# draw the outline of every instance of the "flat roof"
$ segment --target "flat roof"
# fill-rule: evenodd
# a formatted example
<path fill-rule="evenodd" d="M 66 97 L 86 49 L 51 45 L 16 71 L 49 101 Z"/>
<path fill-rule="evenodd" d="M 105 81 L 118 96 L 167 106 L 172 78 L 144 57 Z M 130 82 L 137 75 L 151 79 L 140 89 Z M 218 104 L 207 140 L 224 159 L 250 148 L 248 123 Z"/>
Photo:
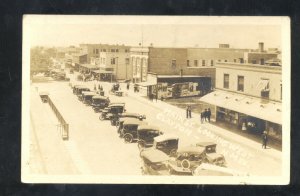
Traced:
<path fill-rule="evenodd" d="M 209 76 L 205 76 L 191 75 L 182 75 L 184 76 L 176 75 L 157 75 L 157 78 L 188 78 L 193 77 L 200 78 L 207 77 Z"/>

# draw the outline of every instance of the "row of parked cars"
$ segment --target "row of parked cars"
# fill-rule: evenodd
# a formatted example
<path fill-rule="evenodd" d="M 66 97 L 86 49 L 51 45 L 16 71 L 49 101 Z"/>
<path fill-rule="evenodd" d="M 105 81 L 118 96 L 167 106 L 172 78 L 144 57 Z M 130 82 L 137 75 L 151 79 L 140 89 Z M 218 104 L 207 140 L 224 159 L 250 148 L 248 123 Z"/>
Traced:
<path fill-rule="evenodd" d="M 104 92 L 93 92 L 88 87 L 80 85 L 73 85 L 73 93 L 77 95 L 79 100 L 88 105 L 92 106 L 95 112 L 100 113 L 99 118 L 101 121 L 106 120 L 110 120 L 112 126 L 116 126 L 119 137 L 127 143 L 131 143 L 136 142 L 140 152 L 140 156 L 143 161 L 142 172 L 149 175 L 237 175 L 226 167 L 225 157 L 223 155 L 216 152 L 216 143 L 212 142 L 199 142 L 196 144 L 191 146 L 179 147 L 179 137 L 172 134 L 164 134 L 159 127 L 148 124 L 145 120 L 147 116 L 140 114 L 127 112 L 125 108 L 125 103 L 111 103 L 109 97 L 104 96 Z"/>

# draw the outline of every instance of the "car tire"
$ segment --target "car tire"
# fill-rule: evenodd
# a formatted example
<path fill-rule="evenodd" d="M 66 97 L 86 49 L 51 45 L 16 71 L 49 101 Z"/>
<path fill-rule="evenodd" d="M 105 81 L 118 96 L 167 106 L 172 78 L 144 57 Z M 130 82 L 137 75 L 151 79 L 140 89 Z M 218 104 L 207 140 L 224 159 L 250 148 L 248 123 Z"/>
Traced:
<path fill-rule="evenodd" d="M 127 143 L 132 143 L 133 139 L 133 136 L 130 134 L 125 134 L 124 137 L 124 141 Z"/>
<path fill-rule="evenodd" d="M 185 159 L 184 158 L 181 162 L 181 164 L 182 168 L 189 169 L 191 165 L 189 160 Z"/>

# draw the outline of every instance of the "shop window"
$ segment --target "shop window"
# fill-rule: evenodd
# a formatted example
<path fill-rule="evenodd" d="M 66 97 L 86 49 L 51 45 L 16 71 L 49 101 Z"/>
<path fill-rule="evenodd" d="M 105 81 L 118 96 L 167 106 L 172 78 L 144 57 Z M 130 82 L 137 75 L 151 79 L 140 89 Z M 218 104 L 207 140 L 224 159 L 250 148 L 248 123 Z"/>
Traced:
<path fill-rule="evenodd" d="M 244 59 L 243 58 L 239 58 L 239 62 L 242 63 L 244 63 Z"/>
<path fill-rule="evenodd" d="M 223 88 L 227 88 L 228 90 L 229 86 L 229 74 L 224 74 L 224 79 Z"/>
<path fill-rule="evenodd" d="M 244 89 L 244 76 L 238 76 L 238 80 L 237 91 L 242 91 L 243 93 Z"/>

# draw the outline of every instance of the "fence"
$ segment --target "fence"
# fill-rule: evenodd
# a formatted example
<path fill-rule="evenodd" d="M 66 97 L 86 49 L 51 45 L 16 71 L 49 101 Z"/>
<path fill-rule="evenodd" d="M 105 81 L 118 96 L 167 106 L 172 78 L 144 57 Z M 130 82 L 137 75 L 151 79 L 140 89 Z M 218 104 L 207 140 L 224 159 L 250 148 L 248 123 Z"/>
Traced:
<path fill-rule="evenodd" d="M 48 102 L 53 111 L 57 118 L 60 124 L 58 126 L 59 131 L 60 129 L 62 139 L 64 140 L 68 140 L 69 138 L 69 125 L 65 120 L 59 111 L 54 104 L 50 98 L 50 96 L 48 96 Z"/>

